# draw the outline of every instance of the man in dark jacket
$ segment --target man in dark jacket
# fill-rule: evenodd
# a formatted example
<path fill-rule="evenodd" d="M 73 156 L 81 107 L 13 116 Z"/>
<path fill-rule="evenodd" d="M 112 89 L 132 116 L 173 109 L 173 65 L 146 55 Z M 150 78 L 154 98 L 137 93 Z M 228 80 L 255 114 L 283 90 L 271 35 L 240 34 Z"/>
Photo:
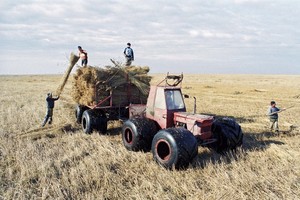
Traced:
<path fill-rule="evenodd" d="M 125 65 L 128 66 L 130 66 L 132 62 L 133 60 L 134 62 L 134 53 L 132 47 L 131 49 L 131 44 L 129 43 L 127 43 L 127 47 L 124 49 L 124 53 L 123 51 L 126 61 Z"/>
<path fill-rule="evenodd" d="M 42 124 L 42 126 L 43 128 L 49 119 L 49 124 L 53 123 L 52 122 L 53 110 L 54 106 L 54 102 L 59 99 L 59 96 L 58 96 L 55 98 L 52 97 L 52 93 L 48 93 L 47 96 L 46 100 L 47 104 L 47 111 L 46 115 Z"/>
<path fill-rule="evenodd" d="M 281 109 L 280 110 L 277 106 L 276 108 L 276 103 L 275 101 L 271 101 L 270 106 L 268 110 L 268 114 L 266 115 L 269 115 L 270 123 L 270 131 L 272 131 L 274 127 L 275 132 L 277 133 L 279 132 L 278 119 L 278 113 L 284 110 L 285 110 L 285 108 Z"/>

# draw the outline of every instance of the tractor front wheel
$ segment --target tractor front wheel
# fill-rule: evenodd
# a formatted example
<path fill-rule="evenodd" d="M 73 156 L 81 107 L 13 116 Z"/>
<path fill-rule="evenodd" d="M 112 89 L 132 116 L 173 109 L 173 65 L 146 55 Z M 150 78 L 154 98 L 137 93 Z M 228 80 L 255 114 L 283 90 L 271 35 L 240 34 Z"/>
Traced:
<path fill-rule="evenodd" d="M 170 169 L 174 167 L 177 169 L 186 168 L 189 164 L 195 157 L 198 153 L 198 147 L 197 140 L 191 132 L 184 128 L 170 128 L 164 129 L 159 131 L 154 137 L 152 143 L 152 152 L 154 160 L 159 164 L 164 167 Z"/>

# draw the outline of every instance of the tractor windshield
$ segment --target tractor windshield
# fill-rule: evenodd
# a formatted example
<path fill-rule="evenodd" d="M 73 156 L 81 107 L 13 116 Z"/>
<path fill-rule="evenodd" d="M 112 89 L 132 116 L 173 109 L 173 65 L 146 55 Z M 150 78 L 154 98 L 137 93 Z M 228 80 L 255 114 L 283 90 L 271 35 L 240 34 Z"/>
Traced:
<path fill-rule="evenodd" d="M 181 93 L 180 90 L 165 90 L 165 96 L 167 108 L 168 110 L 172 110 L 183 109 L 185 107 L 184 104 L 183 98 Z"/>

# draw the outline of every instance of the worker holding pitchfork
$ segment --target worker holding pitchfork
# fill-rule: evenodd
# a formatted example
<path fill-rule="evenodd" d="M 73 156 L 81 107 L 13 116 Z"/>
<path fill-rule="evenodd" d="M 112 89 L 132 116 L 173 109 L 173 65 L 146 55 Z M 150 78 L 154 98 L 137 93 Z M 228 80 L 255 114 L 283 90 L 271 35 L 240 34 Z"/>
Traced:
<path fill-rule="evenodd" d="M 49 119 L 49 124 L 53 123 L 52 122 L 53 110 L 54 106 L 54 102 L 59 99 L 59 96 L 58 96 L 54 98 L 53 99 L 52 94 L 50 91 L 47 95 L 46 101 L 47 103 L 47 111 L 46 115 L 42 124 L 42 126 L 43 128 Z"/>
<path fill-rule="evenodd" d="M 268 114 L 267 115 L 269 116 L 270 122 L 270 131 L 272 131 L 274 127 L 275 132 L 278 133 L 279 133 L 278 118 L 278 113 L 282 111 L 286 110 L 286 108 L 280 109 L 277 107 L 276 108 L 276 103 L 275 101 L 271 101 L 270 106 L 268 110 Z"/>
<path fill-rule="evenodd" d="M 78 46 L 79 53 L 79 57 L 80 57 L 82 63 L 80 64 L 84 67 L 87 66 L 88 61 L 88 57 L 87 52 L 86 50 L 83 50 L 81 46 Z"/>

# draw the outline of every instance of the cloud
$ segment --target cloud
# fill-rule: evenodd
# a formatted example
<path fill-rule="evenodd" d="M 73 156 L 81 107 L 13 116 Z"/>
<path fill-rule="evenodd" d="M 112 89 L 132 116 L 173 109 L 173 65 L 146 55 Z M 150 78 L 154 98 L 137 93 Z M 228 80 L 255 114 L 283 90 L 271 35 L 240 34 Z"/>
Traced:
<path fill-rule="evenodd" d="M 0 73 L 55 73 L 64 71 L 62 64 L 57 65 L 57 63 L 64 63 L 67 55 L 72 51 L 77 51 L 77 46 L 81 45 L 89 52 L 90 58 L 89 64 L 109 65 L 109 58 L 124 59 L 122 53 L 127 42 L 131 42 L 136 54 L 135 65 L 149 65 L 154 72 L 176 68 L 195 72 L 198 68 L 202 73 L 204 65 L 211 72 L 218 72 L 221 68 L 229 72 L 233 70 L 247 73 L 250 65 L 256 70 L 258 65 L 277 66 L 276 70 L 282 72 L 281 66 L 297 67 L 300 60 L 293 52 L 299 52 L 300 44 L 298 24 L 300 19 L 300 2 L 292 0 L 280 0 L 276 1 L 262 0 L 233 0 L 221 1 L 213 0 L 161 1 L 155 0 L 147 2 L 141 2 L 137 0 L 108 0 L 92 1 L 75 0 L 71 2 L 66 0 L 54 0 L 50 2 L 45 0 L 26 0 L 21 1 L 3 1 L 0 5 L 0 42 L 6 51 L 1 50 L 0 59 L 5 61 L 6 66 L 0 65 Z M 23 65 L 28 66 L 25 70 Z M 276 57 L 280 54 L 280 59 Z"/>
<path fill-rule="evenodd" d="M 244 4 L 247 3 L 245 4 L 250 3 L 259 3 L 263 1 L 257 0 L 234 0 L 235 3 L 240 4 Z"/>

